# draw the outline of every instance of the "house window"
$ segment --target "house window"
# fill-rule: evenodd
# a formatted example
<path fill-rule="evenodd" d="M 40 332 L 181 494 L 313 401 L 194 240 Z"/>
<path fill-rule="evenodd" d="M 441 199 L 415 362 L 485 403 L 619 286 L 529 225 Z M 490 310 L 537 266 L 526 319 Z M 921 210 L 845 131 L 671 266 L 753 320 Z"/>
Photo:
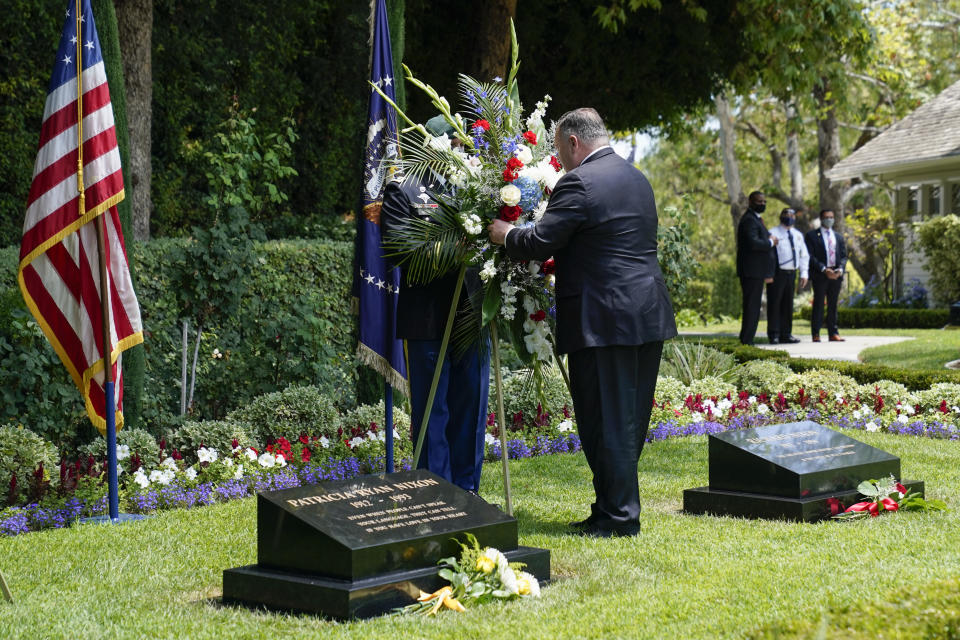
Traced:
<path fill-rule="evenodd" d="M 919 208 L 919 188 L 915 187 L 911 187 L 908 192 L 907 197 L 907 212 L 910 217 L 917 215 Z"/>
<path fill-rule="evenodd" d="M 930 186 L 928 193 L 927 206 L 924 213 L 928 215 L 933 216 L 941 214 L 941 186 L 937 185 L 938 186 Z"/>

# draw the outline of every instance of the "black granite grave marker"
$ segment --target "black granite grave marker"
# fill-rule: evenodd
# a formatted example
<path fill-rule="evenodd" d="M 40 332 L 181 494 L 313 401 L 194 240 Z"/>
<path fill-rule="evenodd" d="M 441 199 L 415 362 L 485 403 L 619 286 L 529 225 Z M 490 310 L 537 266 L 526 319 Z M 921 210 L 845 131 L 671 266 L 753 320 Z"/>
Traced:
<path fill-rule="evenodd" d="M 900 478 L 900 461 L 898 457 L 810 421 L 767 426 L 708 435 L 709 486 L 684 491 L 684 512 L 760 518 L 779 518 L 809 521 L 830 517 L 841 505 L 848 506 L 858 498 L 858 484 L 867 479 Z M 903 482 L 910 489 L 923 492 L 923 482 Z"/>
<path fill-rule="evenodd" d="M 526 562 L 528 571 L 542 581 L 550 578 L 549 551 L 518 546 L 517 521 L 492 505 L 426 471 L 420 470 L 384 475 L 374 475 L 258 494 L 258 564 L 224 571 L 224 602 L 316 613 L 342 618 L 377 615 L 414 601 L 420 590 L 432 592 L 446 583 L 437 576 L 439 559 L 460 555 L 457 540 L 465 540 L 465 532 L 475 535 L 480 545 L 498 548 L 512 561 Z"/>

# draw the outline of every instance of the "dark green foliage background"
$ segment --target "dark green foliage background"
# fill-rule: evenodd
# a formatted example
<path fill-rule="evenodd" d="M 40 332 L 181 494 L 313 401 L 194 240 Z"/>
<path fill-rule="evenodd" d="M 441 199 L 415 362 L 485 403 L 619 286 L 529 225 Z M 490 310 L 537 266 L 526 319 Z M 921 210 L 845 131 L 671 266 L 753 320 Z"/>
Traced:
<path fill-rule="evenodd" d="M 199 362 L 193 419 L 214 419 L 264 393 L 279 390 L 293 384 L 315 384 L 345 406 L 352 406 L 356 386 L 355 329 L 350 314 L 352 243 L 292 240 L 257 243 L 254 247 L 256 267 L 249 275 L 248 287 L 234 316 L 204 332 Z M 22 424 L 64 449 L 90 440 L 95 433 L 84 416 L 81 398 L 55 353 L 36 326 L 29 332 L 19 327 L 31 321 L 15 282 L 17 250 L 4 249 L 0 251 L 0 423 Z M 143 414 L 146 428 L 156 435 L 175 422 L 179 411 L 181 332 L 169 258 L 186 240 L 168 239 L 130 246 L 131 259 L 141 275 L 138 292 L 143 314 L 147 360 Z M 225 356 L 212 358 L 215 347 Z"/>
<path fill-rule="evenodd" d="M 838 322 L 840 326 L 853 329 L 862 328 L 891 328 L 940 329 L 949 323 L 950 309 L 900 309 L 896 308 L 866 309 L 838 307 Z M 812 317 L 812 307 L 805 306 L 799 310 L 799 316 L 806 321 Z"/>

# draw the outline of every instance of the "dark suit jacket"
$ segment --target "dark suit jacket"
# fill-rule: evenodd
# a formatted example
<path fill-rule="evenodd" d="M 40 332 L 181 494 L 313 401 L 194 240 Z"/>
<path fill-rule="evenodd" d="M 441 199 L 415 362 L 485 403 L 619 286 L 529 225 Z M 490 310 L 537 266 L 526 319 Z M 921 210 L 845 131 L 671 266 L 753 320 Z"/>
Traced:
<path fill-rule="evenodd" d="M 737 248 L 736 261 L 737 275 L 742 278 L 768 278 L 773 277 L 777 262 L 776 255 L 776 248 L 771 245 L 768 231 L 759 215 L 752 210 L 748 210 L 741 218 L 737 230 Z"/>
<path fill-rule="evenodd" d="M 657 259 L 657 212 L 652 189 L 642 173 L 615 154 L 612 149 L 602 149 L 558 181 L 543 217 L 535 226 L 510 230 L 506 240 L 507 253 L 515 258 L 545 260 L 553 255 L 556 265 L 557 335 L 559 353 L 569 353 L 583 348 L 619 345 L 635 345 L 664 340 L 677 335 L 672 305 Z"/>
<path fill-rule="evenodd" d="M 822 229 L 810 229 L 805 235 L 805 242 L 807 246 L 810 257 L 810 265 L 809 270 L 811 276 L 820 276 L 827 265 L 827 250 L 824 242 Z M 847 255 L 845 241 L 840 233 L 833 229 L 833 234 L 836 241 L 836 266 L 842 269 L 845 273 L 846 269 Z"/>
<path fill-rule="evenodd" d="M 398 338 L 412 340 L 441 340 L 457 280 L 457 272 L 452 272 L 425 284 L 414 284 L 408 281 L 406 269 L 401 265 L 402 277 L 397 310 L 396 334 Z M 429 189 L 421 190 L 422 182 L 412 179 L 391 182 L 385 187 L 381 216 L 382 231 L 385 237 L 397 230 L 407 217 L 430 218 L 437 206 Z M 477 268 L 467 270 L 458 306 L 458 314 L 468 308 L 468 297 L 481 287 Z"/>

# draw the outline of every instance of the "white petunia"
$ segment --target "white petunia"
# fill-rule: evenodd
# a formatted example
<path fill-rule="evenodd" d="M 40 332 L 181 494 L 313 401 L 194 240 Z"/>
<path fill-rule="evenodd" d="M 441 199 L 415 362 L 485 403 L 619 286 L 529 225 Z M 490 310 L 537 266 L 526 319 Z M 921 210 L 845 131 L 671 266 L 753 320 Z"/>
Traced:
<path fill-rule="evenodd" d="M 871 421 L 868 421 L 865 426 L 865 430 L 869 432 L 876 432 L 880 430 L 880 427 L 875 422 Z"/>
<path fill-rule="evenodd" d="M 130 450 L 128 445 L 118 445 L 116 451 L 118 461 L 121 461 L 130 457 Z"/>
<path fill-rule="evenodd" d="M 329 448 L 330 444 L 330 440 L 325 436 L 321 436 L 319 440 L 320 445 L 324 448 Z"/>
<path fill-rule="evenodd" d="M 275 461 L 276 465 L 280 467 L 284 467 L 287 465 L 286 460 L 281 454 L 277 454 L 275 457 Z"/>
<path fill-rule="evenodd" d="M 498 439 L 490 433 L 486 433 L 485 436 L 485 444 L 490 445 L 492 445 L 499 441 L 498 440 Z"/>
<path fill-rule="evenodd" d="M 142 467 L 134 473 L 133 477 L 133 481 L 137 484 L 142 488 L 145 488 L 150 485 L 150 481 L 147 477 Z"/>
<path fill-rule="evenodd" d="M 765 404 L 759 404 L 757 407 L 757 413 L 761 415 L 765 414 L 769 411 L 769 407 Z"/>
<path fill-rule="evenodd" d="M 188 479 L 192 480 L 196 479 L 197 475 L 198 475 L 196 470 L 194 467 L 190 467 L 185 471 L 185 475 L 189 478 Z"/>
<path fill-rule="evenodd" d="M 756 396 L 752 396 L 752 395 L 747 398 L 748 404 L 756 404 L 757 400 Z"/>
<path fill-rule="evenodd" d="M 236 479 L 241 479 L 243 476 L 243 468 L 242 466 L 238 466 L 234 474 L 233 478 Z"/>
<path fill-rule="evenodd" d="M 160 466 L 168 469 L 173 471 L 177 471 L 177 465 L 175 460 L 171 457 L 167 457 L 162 461 Z"/>
<path fill-rule="evenodd" d="M 202 463 L 205 462 L 213 462 L 217 460 L 218 456 L 217 452 L 214 448 L 202 447 L 197 451 L 198 461 Z"/>
<path fill-rule="evenodd" d="M 247 448 L 244 452 L 247 458 L 251 461 L 257 461 L 258 457 L 256 451 L 251 448 Z"/>
<path fill-rule="evenodd" d="M 363 438 L 358 436 L 350 440 L 348 444 L 352 448 L 361 445 L 365 442 Z"/>
<path fill-rule="evenodd" d="M 560 422 L 557 426 L 557 431 L 562 432 L 568 432 L 573 430 L 573 424 L 571 420 L 567 419 Z"/>
<path fill-rule="evenodd" d="M 257 458 L 258 463 L 265 468 L 272 468 L 276 463 L 276 456 L 268 452 L 265 452 Z"/>
<path fill-rule="evenodd" d="M 909 418 L 906 414 L 902 413 L 901 414 L 897 416 L 896 421 L 902 424 L 906 424 L 909 422 Z"/>

